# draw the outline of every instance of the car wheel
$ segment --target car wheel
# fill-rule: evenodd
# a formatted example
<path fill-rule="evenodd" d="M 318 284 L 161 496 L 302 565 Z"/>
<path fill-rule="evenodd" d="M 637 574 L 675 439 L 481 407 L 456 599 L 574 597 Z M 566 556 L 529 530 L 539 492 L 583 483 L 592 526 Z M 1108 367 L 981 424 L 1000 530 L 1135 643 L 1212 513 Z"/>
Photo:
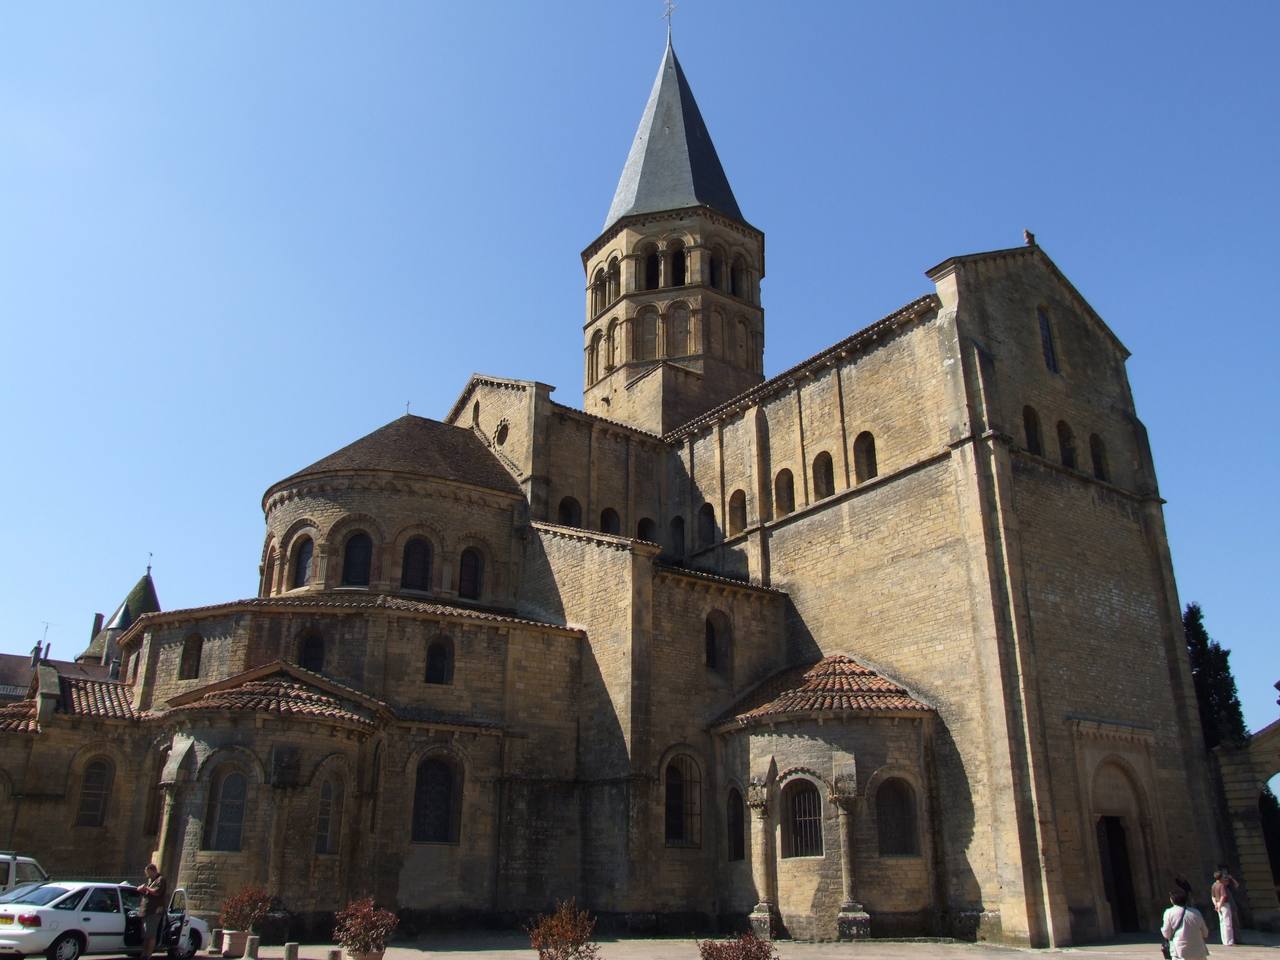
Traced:
<path fill-rule="evenodd" d="M 50 947 L 47 953 L 48 960 L 78 960 L 83 951 L 83 944 L 79 936 L 74 933 L 66 933 L 56 939 Z"/>

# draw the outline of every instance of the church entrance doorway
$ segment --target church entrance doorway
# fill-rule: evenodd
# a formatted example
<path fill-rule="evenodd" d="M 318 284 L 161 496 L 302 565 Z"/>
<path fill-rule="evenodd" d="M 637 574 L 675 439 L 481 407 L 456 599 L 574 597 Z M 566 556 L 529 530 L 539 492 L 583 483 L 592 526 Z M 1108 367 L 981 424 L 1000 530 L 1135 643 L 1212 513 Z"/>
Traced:
<path fill-rule="evenodd" d="M 1128 845 L 1123 818 L 1116 816 L 1101 816 L 1097 822 L 1097 838 L 1105 896 L 1110 904 L 1115 932 L 1138 932 L 1141 928 L 1139 921 Z"/>

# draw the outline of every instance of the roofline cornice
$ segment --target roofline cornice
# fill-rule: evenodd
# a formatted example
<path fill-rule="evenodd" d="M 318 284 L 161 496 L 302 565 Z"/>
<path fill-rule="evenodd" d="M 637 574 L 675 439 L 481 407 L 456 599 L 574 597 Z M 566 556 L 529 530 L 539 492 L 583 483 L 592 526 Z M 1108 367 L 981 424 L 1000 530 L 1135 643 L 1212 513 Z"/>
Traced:
<path fill-rule="evenodd" d="M 400 471 L 376 468 L 343 468 L 308 473 L 303 476 L 277 482 L 264 493 L 261 507 L 265 516 L 281 498 L 288 499 L 288 494 L 294 494 L 341 480 L 350 480 L 375 477 L 393 479 L 397 481 L 420 485 L 431 483 L 493 497 L 512 504 L 524 499 L 522 494 L 423 473 Z M 518 478 L 513 478 L 513 483 L 518 483 Z"/>

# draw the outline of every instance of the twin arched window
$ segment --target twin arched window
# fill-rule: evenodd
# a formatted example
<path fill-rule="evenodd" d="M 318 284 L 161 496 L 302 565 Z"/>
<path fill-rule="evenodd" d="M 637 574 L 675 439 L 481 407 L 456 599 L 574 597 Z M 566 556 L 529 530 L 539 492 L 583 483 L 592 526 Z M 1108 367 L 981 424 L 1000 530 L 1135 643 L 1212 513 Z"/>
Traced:
<path fill-rule="evenodd" d="M 199 678 L 202 658 L 203 638 L 196 632 L 186 637 L 183 642 L 178 674 L 178 679 L 183 680 Z"/>
<path fill-rule="evenodd" d="M 244 774 L 234 768 L 227 768 L 219 772 L 211 784 L 206 811 L 202 848 L 207 850 L 228 851 L 238 851 L 242 848 L 243 828 L 247 795 L 247 780 Z"/>
<path fill-rule="evenodd" d="M 314 541 L 309 537 L 303 537 L 296 546 L 291 573 L 290 584 L 291 588 L 298 588 L 306 586 L 311 578 L 311 572 L 314 549 Z"/>
<path fill-rule="evenodd" d="M 787 784 L 782 791 L 783 825 L 783 857 L 823 856 L 822 806 L 821 797 L 815 785 L 807 779 L 797 778 Z"/>
<path fill-rule="evenodd" d="M 667 765 L 665 776 L 664 831 L 666 846 L 699 846 L 701 835 L 701 783 L 698 768 L 690 756 L 682 754 L 674 757 Z"/>
<path fill-rule="evenodd" d="M 105 822 L 114 773 L 112 764 L 107 759 L 94 759 L 85 766 L 81 781 L 79 801 L 75 826 L 97 827 L 102 826 Z"/>
<path fill-rule="evenodd" d="M 878 470 L 875 441 L 873 434 L 868 431 L 864 431 L 856 437 L 854 444 L 854 461 L 856 482 L 861 483 L 877 476 Z"/>
<path fill-rule="evenodd" d="M 427 646 L 424 679 L 424 683 L 446 685 L 452 683 L 454 667 L 454 645 L 452 639 L 443 635 L 432 640 Z"/>
<path fill-rule="evenodd" d="M 459 840 L 462 787 L 462 771 L 449 761 L 439 758 L 426 758 L 419 763 L 415 780 L 414 798 L 412 815 L 411 838 L 413 842 L 453 843 Z"/>
<path fill-rule="evenodd" d="M 468 547 L 462 551 L 459 564 L 458 594 L 459 598 L 477 600 L 481 598 L 483 587 L 483 557 L 479 550 L 473 547 Z"/>
<path fill-rule="evenodd" d="M 730 496 L 729 507 L 729 513 L 728 536 L 734 536 L 740 533 L 747 527 L 747 508 L 745 491 L 737 490 Z"/>
<path fill-rule="evenodd" d="M 373 546 L 370 536 L 362 531 L 349 536 L 344 548 L 341 584 L 347 586 L 368 586 L 370 582 Z"/>
<path fill-rule="evenodd" d="M 833 464 L 831 456 L 828 452 L 823 451 L 816 456 L 813 465 L 813 482 L 815 499 L 821 500 L 834 495 L 835 490 Z"/>
<path fill-rule="evenodd" d="M 919 853 L 919 846 L 916 822 L 916 805 L 915 792 L 909 783 L 899 778 L 885 779 L 876 792 L 876 812 L 877 832 L 880 855 L 915 855 Z"/>
<path fill-rule="evenodd" d="M 317 854 L 337 854 L 340 850 L 340 843 L 344 797 L 344 785 L 342 779 L 336 776 L 325 779 L 321 785 L 318 802 L 315 844 L 314 849 Z"/>
<path fill-rule="evenodd" d="M 784 468 L 777 473 L 774 484 L 775 513 L 777 517 L 786 516 L 795 510 L 794 478 L 792 472 L 788 469 Z"/>
<path fill-rule="evenodd" d="M 432 550 L 430 542 L 422 537 L 414 537 L 405 544 L 403 555 L 401 585 L 403 589 L 426 591 L 431 589 Z"/>

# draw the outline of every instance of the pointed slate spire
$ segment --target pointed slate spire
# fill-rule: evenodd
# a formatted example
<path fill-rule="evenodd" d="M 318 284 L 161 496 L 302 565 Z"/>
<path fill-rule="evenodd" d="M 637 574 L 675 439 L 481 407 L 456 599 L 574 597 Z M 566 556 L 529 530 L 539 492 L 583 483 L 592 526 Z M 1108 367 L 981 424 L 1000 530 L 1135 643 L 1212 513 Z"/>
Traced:
<path fill-rule="evenodd" d="M 97 662 L 106 663 L 115 639 L 131 626 L 136 619 L 146 613 L 157 612 L 161 609 L 149 565 L 147 571 L 131 590 L 107 622 L 95 632 L 88 647 L 76 658 L 77 662 Z"/>
<path fill-rule="evenodd" d="M 623 216 L 702 205 L 742 220 L 741 213 L 688 83 L 668 37 L 666 50 L 632 145 L 605 222 L 605 230 Z"/>

